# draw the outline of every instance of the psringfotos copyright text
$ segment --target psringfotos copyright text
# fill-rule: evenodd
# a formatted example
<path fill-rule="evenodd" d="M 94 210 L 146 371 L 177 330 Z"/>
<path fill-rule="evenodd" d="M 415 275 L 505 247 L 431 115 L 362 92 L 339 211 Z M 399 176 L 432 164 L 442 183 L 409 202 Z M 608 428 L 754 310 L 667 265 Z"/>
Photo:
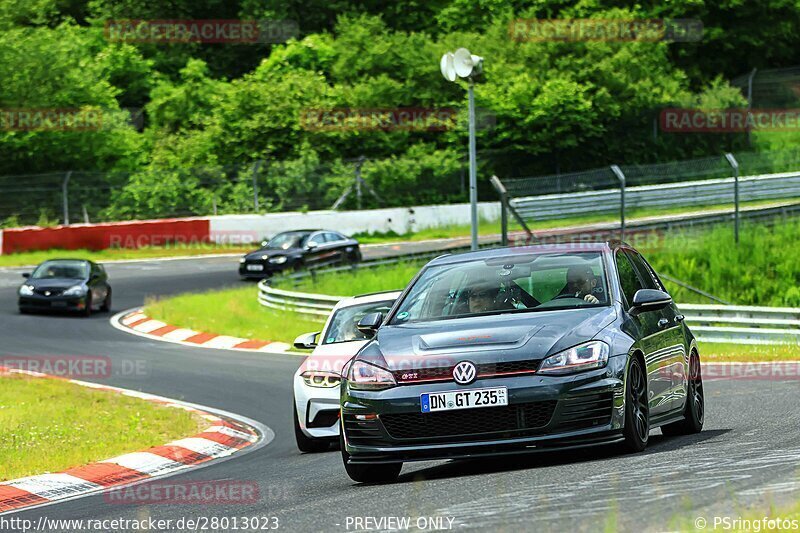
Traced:
<path fill-rule="evenodd" d="M 768 517 L 754 518 L 714 516 L 712 517 L 700 517 L 696 518 L 694 524 L 697 530 L 722 531 L 745 531 L 750 532 L 771 531 L 800 531 L 800 519 L 794 518 Z"/>

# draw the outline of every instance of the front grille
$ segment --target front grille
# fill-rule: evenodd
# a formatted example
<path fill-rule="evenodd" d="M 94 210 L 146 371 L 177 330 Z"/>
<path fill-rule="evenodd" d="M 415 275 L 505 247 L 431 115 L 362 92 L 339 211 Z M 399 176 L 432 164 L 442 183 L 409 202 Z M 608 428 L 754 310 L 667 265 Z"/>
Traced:
<path fill-rule="evenodd" d="M 325 410 L 317 412 L 317 413 L 313 420 L 308 423 L 307 427 L 312 428 L 328 428 L 334 425 L 338 421 L 339 411 L 337 410 Z"/>
<path fill-rule="evenodd" d="M 521 361 L 510 361 L 491 363 L 476 364 L 478 379 L 500 375 L 517 374 L 532 374 L 536 372 L 541 360 L 525 360 Z M 393 374 L 398 383 L 412 383 L 422 381 L 453 381 L 452 374 L 455 365 L 455 361 L 454 364 L 446 367 L 424 368 L 400 370 L 393 371 Z"/>
<path fill-rule="evenodd" d="M 40 295 L 51 296 L 60 296 L 66 289 L 60 288 L 52 288 L 48 289 L 36 288 L 33 292 Z"/>
<path fill-rule="evenodd" d="M 608 392 L 570 397 L 562 400 L 558 425 L 558 430 L 573 430 L 589 428 L 609 424 L 611 419 L 613 407 L 613 392 Z"/>
<path fill-rule="evenodd" d="M 544 401 L 507 406 L 444 412 L 391 414 L 381 415 L 380 419 L 389 434 L 396 440 L 437 439 L 445 439 L 457 437 L 458 441 L 469 440 L 478 440 L 492 434 L 506 435 L 511 437 L 534 433 L 548 425 L 556 406 L 557 401 Z"/>

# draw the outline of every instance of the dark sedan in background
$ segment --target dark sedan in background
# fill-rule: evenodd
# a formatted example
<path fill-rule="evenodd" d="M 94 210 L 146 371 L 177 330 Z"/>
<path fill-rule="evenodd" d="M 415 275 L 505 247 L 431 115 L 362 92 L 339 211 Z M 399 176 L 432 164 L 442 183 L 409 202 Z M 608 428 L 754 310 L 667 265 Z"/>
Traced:
<path fill-rule="evenodd" d="M 105 269 L 100 265 L 88 260 L 70 259 L 59 259 L 42 262 L 32 273 L 23 274 L 26 280 L 19 290 L 19 309 L 21 313 L 36 311 L 72 311 L 89 315 L 95 310 L 107 312 L 111 309 L 112 292 Z"/>
<path fill-rule="evenodd" d="M 439 257 L 424 267 L 384 318 L 380 313 L 364 316 L 358 327 L 376 335 L 345 368 L 341 387 L 342 457 L 349 477 L 360 482 L 388 481 L 397 477 L 404 461 L 465 458 L 617 443 L 627 451 L 641 451 L 647 446 L 650 430 L 659 426 L 665 435 L 700 432 L 705 410 L 699 356 L 695 339 L 654 270 L 637 251 L 620 242 L 499 249 Z"/>
<path fill-rule="evenodd" d="M 239 273 L 242 277 L 261 279 L 286 270 L 296 270 L 304 268 L 315 268 L 329 265 L 355 263 L 362 259 L 358 241 L 333 230 L 297 230 L 277 234 L 259 249 L 246 255 L 240 259 Z"/>

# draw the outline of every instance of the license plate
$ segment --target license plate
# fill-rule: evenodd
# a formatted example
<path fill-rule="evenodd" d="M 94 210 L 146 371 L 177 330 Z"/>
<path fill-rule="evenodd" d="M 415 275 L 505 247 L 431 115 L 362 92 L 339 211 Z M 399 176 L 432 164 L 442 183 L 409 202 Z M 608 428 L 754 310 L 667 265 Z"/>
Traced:
<path fill-rule="evenodd" d="M 246 267 L 248 271 L 261 271 L 265 270 L 263 265 L 251 264 Z"/>
<path fill-rule="evenodd" d="M 54 301 L 50 303 L 52 307 L 67 307 L 67 302 L 65 301 Z"/>
<path fill-rule="evenodd" d="M 497 388 L 476 389 L 457 391 L 448 391 L 436 393 L 425 393 L 421 395 L 421 411 L 424 413 L 440 411 L 454 410 L 508 405 L 507 387 L 499 387 Z"/>

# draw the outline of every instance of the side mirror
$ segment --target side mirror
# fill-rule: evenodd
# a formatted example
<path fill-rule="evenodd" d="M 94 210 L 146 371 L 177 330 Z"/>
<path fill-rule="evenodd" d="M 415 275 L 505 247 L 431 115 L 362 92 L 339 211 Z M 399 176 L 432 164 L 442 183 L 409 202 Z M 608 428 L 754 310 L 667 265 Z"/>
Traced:
<path fill-rule="evenodd" d="M 298 349 L 314 349 L 317 345 L 317 337 L 321 332 L 313 332 L 309 333 L 303 334 L 297 337 L 294 342 L 294 347 Z"/>
<path fill-rule="evenodd" d="M 637 315 L 644 312 L 657 311 L 666 307 L 672 303 L 672 298 L 664 291 L 652 289 L 640 289 L 634 294 L 632 305 L 629 311 L 630 315 Z"/>
<path fill-rule="evenodd" d="M 266 248 L 268 244 L 268 241 L 266 240 L 262 240 L 261 243 L 261 248 Z"/>
<path fill-rule="evenodd" d="M 380 326 L 383 320 L 383 314 L 380 312 L 374 312 L 366 315 L 360 319 L 357 325 L 357 329 L 361 332 L 370 336 L 374 335 Z"/>
<path fill-rule="evenodd" d="M 22 273 L 22 277 L 27 279 L 28 278 L 31 276 L 31 273 L 25 272 L 27 273 Z"/>
<path fill-rule="evenodd" d="M 311 241 L 306 244 L 306 249 L 311 250 L 312 250 L 318 247 L 319 246 L 318 243 L 314 242 L 315 241 Z"/>

